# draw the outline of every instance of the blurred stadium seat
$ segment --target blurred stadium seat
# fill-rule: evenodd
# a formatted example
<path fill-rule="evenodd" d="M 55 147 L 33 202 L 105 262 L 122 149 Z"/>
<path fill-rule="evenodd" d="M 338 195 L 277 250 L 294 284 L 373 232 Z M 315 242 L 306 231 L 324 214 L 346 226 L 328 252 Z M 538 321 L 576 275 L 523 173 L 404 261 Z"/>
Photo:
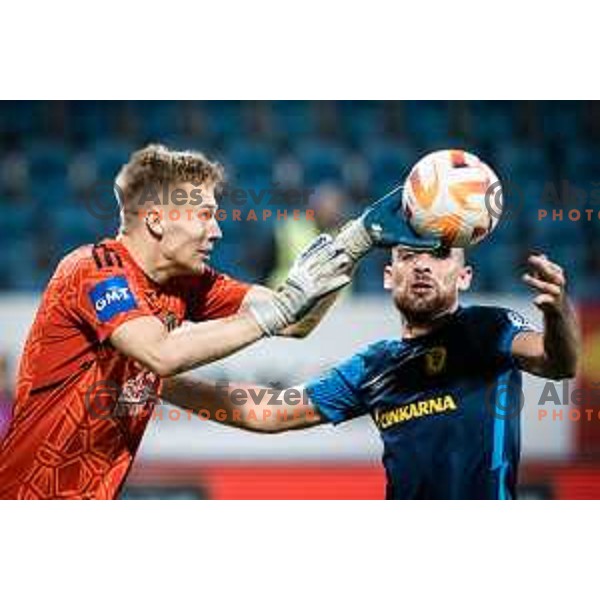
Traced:
<path fill-rule="evenodd" d="M 406 116 L 405 118 L 406 130 L 409 137 L 419 144 L 427 146 L 432 145 L 436 145 L 440 139 L 449 135 L 450 131 L 450 103 L 441 101 L 429 101 L 425 102 L 413 101 L 406 102 Z"/>
<path fill-rule="evenodd" d="M 117 214 L 103 222 L 84 212 L 80 201 L 88 188 L 110 183 L 131 151 L 150 141 L 163 142 L 182 148 L 199 148 L 227 164 L 231 185 L 259 190 L 273 185 L 276 165 L 298 165 L 305 186 L 313 188 L 326 180 L 358 186 L 359 202 L 381 196 L 400 181 L 419 155 L 435 147 L 458 145 L 483 154 L 513 190 L 506 189 L 507 206 L 523 205 L 507 230 L 493 234 L 498 246 L 513 248 L 520 257 L 530 245 L 567 248 L 583 236 L 591 238 L 600 231 L 600 223 L 538 220 L 537 213 L 545 186 L 553 186 L 560 197 L 562 177 L 591 196 L 600 184 L 599 149 L 591 131 L 584 127 L 585 104 L 573 102 L 536 102 L 524 106 L 511 102 L 389 102 L 345 101 L 322 103 L 298 101 L 252 102 L 225 101 L 221 102 L 10 102 L 3 102 L 0 111 L 0 145 L 3 155 L 0 202 L 12 227 L 0 244 L 5 252 L 17 239 L 37 246 L 31 211 L 43 211 L 35 221 L 57 245 L 50 255 L 59 256 L 75 244 L 115 232 Z M 226 260 L 248 274 L 267 271 L 269 264 L 245 266 L 248 240 L 256 246 L 252 261 L 268 261 L 273 223 L 243 230 L 243 223 L 221 223 L 227 237 Z M 490 291 L 508 291 L 509 277 L 487 249 L 472 253 L 484 267 L 499 272 L 480 283 Z M 380 260 L 376 258 L 365 263 L 355 292 L 379 293 Z M 0 283 L 6 290 L 15 276 L 9 259 L 3 261 Z M 19 287 L 27 289 L 27 265 L 22 267 Z M 576 267 L 585 279 L 587 260 Z M 242 212 L 266 206 L 247 203 Z M 48 276 L 54 264 L 47 264 L 44 275 Z M 23 258 L 28 260 L 32 252 L 24 251 Z M 31 290 L 38 286 L 32 276 Z"/>
<path fill-rule="evenodd" d="M 401 183 L 415 161 L 415 150 L 409 145 L 387 140 L 377 141 L 373 140 L 361 149 L 371 173 L 371 188 L 374 196 L 379 197 L 393 187 Z"/>
<path fill-rule="evenodd" d="M 345 156 L 345 151 L 341 145 L 316 140 L 312 140 L 299 144 L 296 148 L 296 155 L 300 162 L 304 170 L 304 183 L 308 186 L 315 186 L 325 181 L 341 182 L 343 178 L 343 168 Z"/>
<path fill-rule="evenodd" d="M 475 101 L 469 103 L 469 115 L 470 131 L 472 138 L 481 142 L 494 143 L 499 143 L 510 142 L 516 135 L 516 119 L 514 103 L 505 101 Z"/>

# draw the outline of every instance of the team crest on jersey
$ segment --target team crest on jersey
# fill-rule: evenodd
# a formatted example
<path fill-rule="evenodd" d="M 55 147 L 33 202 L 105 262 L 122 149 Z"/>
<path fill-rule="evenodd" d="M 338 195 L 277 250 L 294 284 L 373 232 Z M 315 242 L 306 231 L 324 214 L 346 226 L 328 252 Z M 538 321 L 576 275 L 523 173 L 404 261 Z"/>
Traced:
<path fill-rule="evenodd" d="M 447 351 L 445 347 L 438 346 L 429 350 L 425 356 L 425 370 L 428 375 L 436 375 L 443 371 L 446 365 Z"/>
<path fill-rule="evenodd" d="M 147 371 L 141 371 L 135 376 L 127 380 L 123 385 L 115 407 L 114 406 L 113 416 L 132 416 L 141 414 L 145 411 L 152 407 L 155 402 L 159 400 L 156 394 L 156 389 L 158 378 L 154 373 Z"/>
<path fill-rule="evenodd" d="M 88 293 L 96 314 L 100 322 L 106 322 L 116 315 L 136 308 L 137 304 L 126 278 L 122 276 L 114 276 L 99 283 Z"/>

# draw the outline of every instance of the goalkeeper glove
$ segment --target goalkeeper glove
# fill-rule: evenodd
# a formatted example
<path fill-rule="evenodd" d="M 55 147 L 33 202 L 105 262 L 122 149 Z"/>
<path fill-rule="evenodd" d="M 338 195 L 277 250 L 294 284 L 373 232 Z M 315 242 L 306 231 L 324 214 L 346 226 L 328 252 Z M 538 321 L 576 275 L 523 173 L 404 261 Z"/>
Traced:
<path fill-rule="evenodd" d="M 390 193 L 367 208 L 359 218 L 352 221 L 345 225 L 335 239 L 335 244 L 343 249 L 356 262 L 373 247 L 392 247 L 398 245 L 406 245 L 418 250 L 438 250 L 442 243 L 437 239 L 419 237 L 411 228 L 400 211 L 400 203 L 399 194 Z"/>
<path fill-rule="evenodd" d="M 331 235 L 322 234 L 315 239 L 298 257 L 291 268 L 285 281 L 268 299 L 260 298 L 250 304 L 248 308 L 265 334 L 271 336 L 301 319 L 324 296 L 347 285 L 351 280 L 350 272 L 352 261 L 342 248 L 334 245 Z"/>

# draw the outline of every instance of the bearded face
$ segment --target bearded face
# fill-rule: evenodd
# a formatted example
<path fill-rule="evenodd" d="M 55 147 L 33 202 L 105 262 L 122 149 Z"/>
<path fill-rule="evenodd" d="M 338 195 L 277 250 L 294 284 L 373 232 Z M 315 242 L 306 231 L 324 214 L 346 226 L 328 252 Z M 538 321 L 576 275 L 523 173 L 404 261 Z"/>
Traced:
<path fill-rule="evenodd" d="M 464 264 L 464 253 L 460 248 L 447 249 L 439 251 L 417 251 L 401 246 L 392 249 L 392 264 L 386 267 L 384 282 L 385 288 L 390 290 L 396 307 L 410 322 L 425 323 L 451 310 L 457 305 L 459 292 L 468 289 L 472 275 L 472 269 Z"/>

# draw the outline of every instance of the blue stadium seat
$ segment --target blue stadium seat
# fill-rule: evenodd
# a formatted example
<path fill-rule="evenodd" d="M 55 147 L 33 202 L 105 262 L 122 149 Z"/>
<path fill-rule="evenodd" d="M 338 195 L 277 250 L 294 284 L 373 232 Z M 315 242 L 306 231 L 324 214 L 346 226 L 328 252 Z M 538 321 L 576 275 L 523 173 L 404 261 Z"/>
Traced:
<path fill-rule="evenodd" d="M 116 129 L 117 118 L 116 111 L 122 108 L 122 104 L 114 102 L 92 101 L 72 101 L 67 103 L 67 109 L 69 116 L 67 127 L 67 133 L 83 142 L 88 141 L 93 144 L 100 138 L 109 134 Z"/>
<path fill-rule="evenodd" d="M 468 103 L 468 107 L 470 114 L 471 134 L 473 138 L 482 142 L 500 143 L 509 142 L 515 137 L 515 108 L 513 102 L 505 101 L 474 101 Z"/>
<path fill-rule="evenodd" d="M 278 137 L 287 139 L 291 142 L 295 142 L 298 139 L 313 134 L 316 128 L 315 117 L 309 102 L 301 101 L 274 101 L 271 105 L 273 116 L 273 126 Z"/>
<path fill-rule="evenodd" d="M 260 178 L 269 180 L 271 177 L 276 156 L 272 146 L 262 143 L 254 141 L 245 141 L 241 140 L 231 145 L 227 153 L 228 161 L 232 166 L 235 175 L 241 179 L 253 179 Z"/>
<path fill-rule="evenodd" d="M 51 137 L 63 123 L 52 119 L 61 116 L 63 107 L 41 102 L 8 102 L 1 104 L 0 123 L 3 139 L 25 155 L 30 180 L 22 190 L 0 190 L 4 218 L 10 225 L 0 242 L 7 251 L 0 261 L 0 285 L 10 285 L 18 289 L 35 289 L 46 275 L 33 239 L 44 245 L 47 256 L 57 257 L 71 248 L 114 233 L 117 226 L 117 209 L 109 220 L 96 219 L 88 213 L 70 188 L 69 170 L 81 149 L 71 143 L 82 143 L 96 164 L 98 181 L 108 185 L 129 156 L 143 141 L 159 141 L 180 149 L 197 148 L 232 167 L 227 174 L 232 185 L 255 191 L 272 187 L 272 172 L 280 151 L 293 154 L 304 170 L 306 188 L 313 188 L 326 181 L 345 181 L 352 166 L 346 161 L 359 153 L 371 170 L 367 197 L 377 198 L 401 181 L 419 156 L 440 147 L 465 147 L 485 158 L 505 183 L 505 214 L 494 234 L 471 253 L 481 270 L 475 289 L 502 291 L 516 290 L 515 263 L 529 247 L 545 250 L 570 266 L 580 288 L 585 288 L 584 248 L 600 236 L 600 145 L 592 141 L 595 131 L 584 129 L 584 104 L 575 102 L 542 102 L 528 105 L 526 113 L 514 102 L 470 102 L 465 105 L 471 126 L 469 139 L 451 136 L 455 106 L 437 101 L 398 103 L 341 101 L 327 107 L 301 101 L 277 101 L 261 107 L 269 117 L 280 147 L 271 141 L 263 143 L 244 133 L 252 105 L 233 101 L 196 103 L 203 116 L 201 141 L 184 130 L 186 105 L 169 101 L 128 103 L 92 101 L 64 103 L 67 121 L 60 137 Z M 273 222 L 234 222 L 231 218 L 221 224 L 225 237 L 214 259 L 224 256 L 223 266 L 248 279 L 261 270 L 260 257 L 269 243 Z M 356 289 L 381 293 L 381 270 L 388 256 L 376 252 L 359 269 Z M 558 209 L 553 196 L 566 200 L 562 179 L 587 195 L 563 206 L 563 221 L 539 220 L 538 211 Z M 249 196 L 243 206 L 236 207 L 224 200 L 222 208 L 242 210 L 244 220 L 250 210 L 274 209 L 266 195 L 258 206 Z M 568 220 L 569 209 L 594 209 L 592 222 Z M 517 131 L 519 115 L 537 119 L 537 127 Z M 519 135 L 528 130 L 539 132 L 544 140 L 520 140 Z M 403 122 L 410 137 L 396 143 L 391 136 L 399 134 Z M 126 142 L 117 137 L 139 129 L 137 137 Z M 322 121 L 329 116 L 335 117 L 337 127 L 324 127 Z M 124 118 L 131 113 L 134 126 L 123 128 Z M 43 241 L 45 233 L 53 242 Z"/>
<path fill-rule="evenodd" d="M 241 102 L 237 101 L 208 101 L 202 103 L 202 108 L 206 115 L 206 128 L 208 136 L 212 138 L 238 138 L 241 134 L 243 130 L 243 119 Z"/>
<path fill-rule="evenodd" d="M 592 221 L 586 224 L 592 231 L 600 233 L 600 224 L 597 217 L 600 206 L 600 167 L 597 162 L 600 155 L 600 146 L 585 144 L 571 144 L 565 150 L 563 155 L 564 169 L 557 187 L 557 192 L 565 203 L 571 208 L 581 209 L 584 219 L 588 218 L 584 210 L 593 210 Z"/>
<path fill-rule="evenodd" d="M 511 245 L 517 244 L 523 239 L 522 234 L 522 215 L 525 209 L 520 209 L 523 211 L 513 215 L 508 212 L 502 214 L 495 228 L 486 240 L 482 243 L 486 244 Z"/>
<path fill-rule="evenodd" d="M 501 219 L 496 230 L 493 234 L 494 238 L 501 237 L 506 241 L 511 243 L 524 240 L 530 222 L 538 219 L 540 209 L 546 208 L 548 204 L 544 195 L 544 182 L 529 179 L 521 182 L 517 182 L 509 178 L 503 178 L 504 206 Z"/>
<path fill-rule="evenodd" d="M 356 144 L 360 150 L 363 145 L 371 140 L 379 140 L 385 133 L 383 126 L 381 115 L 382 109 L 380 102 L 357 101 L 339 101 L 337 105 L 342 135 L 347 138 L 350 142 Z"/>
<path fill-rule="evenodd" d="M 135 149 L 133 145 L 129 143 L 108 138 L 106 139 L 101 139 L 91 147 L 92 157 L 96 164 L 97 174 L 97 180 L 104 182 L 113 181 L 121 167 L 128 161 L 130 155 Z"/>
<path fill-rule="evenodd" d="M 547 215 L 537 213 L 527 220 L 526 225 L 528 233 L 528 242 L 535 247 L 552 248 L 557 244 L 569 244 L 576 245 L 580 243 L 585 234 L 581 220 L 575 221 L 569 219 L 569 209 L 563 208 L 561 213 L 553 211 L 561 210 L 561 207 L 553 206 L 545 203 L 544 210 L 547 210 Z"/>
<path fill-rule="evenodd" d="M 585 207 L 588 208 L 592 211 L 589 215 L 589 221 L 588 218 L 588 214 L 582 214 L 582 221 L 581 225 L 584 230 L 588 240 L 600 240 L 600 207 L 597 202 L 589 204 L 590 205 Z"/>
<path fill-rule="evenodd" d="M 297 146 L 297 156 L 304 170 L 304 179 L 306 185 L 318 185 L 326 181 L 342 182 L 343 178 L 343 172 L 345 153 L 342 147 L 334 144 L 321 143 L 315 140 L 311 140 Z"/>
<path fill-rule="evenodd" d="M 8 203 L 1 208 L 3 221 L 8 225 L 3 228 L 2 237 L 3 241 L 7 243 L 11 243 L 20 239 L 28 235 L 31 230 L 37 230 L 41 227 L 43 227 L 49 213 L 53 209 L 47 206 L 47 210 L 43 212 L 37 209 L 33 203 L 22 204 Z"/>
<path fill-rule="evenodd" d="M 47 102 L 35 101 L 5 101 L 1 103 L 0 114 L 0 130 L 5 134 L 25 138 L 38 135 L 44 130 L 47 118 L 46 111 Z"/>
<path fill-rule="evenodd" d="M 55 141 L 45 141 L 33 140 L 25 145 L 24 149 L 27 159 L 30 177 L 35 181 L 40 182 L 52 181 L 56 179 L 65 179 L 71 156 L 67 148 L 63 143 Z"/>
<path fill-rule="evenodd" d="M 256 213 L 265 209 L 271 208 L 270 203 L 272 199 L 272 192 L 274 185 L 270 177 L 264 177 L 248 175 L 244 177 L 233 175 L 227 178 L 227 184 L 220 197 L 220 207 L 226 211 L 229 219 L 232 218 L 232 210 L 239 210 L 244 218 L 252 208 Z"/>
<path fill-rule="evenodd" d="M 53 236 L 58 246 L 57 250 L 60 255 L 80 245 L 91 243 L 105 237 L 110 237 L 116 233 L 116 224 L 115 220 L 107 221 L 95 218 L 82 207 L 74 204 L 69 204 L 52 211 L 49 217 L 49 224 L 52 228 Z"/>
<path fill-rule="evenodd" d="M 408 144 L 381 141 L 383 142 L 373 142 L 361 148 L 362 153 L 369 166 L 371 173 L 371 178 L 376 195 L 379 195 L 390 189 L 395 185 L 402 182 L 407 175 L 411 167 L 417 159 L 414 150 Z"/>
<path fill-rule="evenodd" d="M 216 245 L 216 248 L 211 258 L 211 266 L 221 272 L 226 273 L 243 281 L 256 282 L 256 271 L 246 258 L 245 253 L 246 244 L 240 240 L 228 241 L 224 239 Z"/>
<path fill-rule="evenodd" d="M 240 241 L 227 235 L 223 239 L 215 245 L 215 249 L 211 257 L 211 264 L 215 269 L 229 271 L 232 265 L 239 262 L 240 254 Z"/>
<path fill-rule="evenodd" d="M 470 249 L 468 253 L 468 261 L 474 268 L 474 291 L 479 290 L 494 292 L 502 291 L 506 292 L 514 290 L 519 284 L 519 278 L 521 274 L 521 263 L 522 249 L 520 245 L 499 243 L 491 238 Z"/>
<path fill-rule="evenodd" d="M 447 137 L 450 133 L 450 103 L 445 101 L 410 101 L 406 103 L 406 128 L 407 132 L 417 144 L 421 144 L 427 146 L 431 146 L 438 143 L 440 139 Z"/>
<path fill-rule="evenodd" d="M 575 182 L 580 181 L 587 181 L 591 179 L 595 179 L 600 182 L 600 146 L 592 144 L 576 143 L 578 144 L 571 144 L 564 149 L 563 157 L 565 173 L 566 177 Z"/>
<path fill-rule="evenodd" d="M 25 237 L 21 239 L 12 241 L 8 244 L 3 244 L 3 248 L 0 254 L 0 272 L 4 272 L 9 288 L 18 291 L 28 291 L 41 290 L 47 282 L 49 274 L 43 270 L 37 267 L 37 251 L 35 238 L 31 237 Z"/>
<path fill-rule="evenodd" d="M 137 112 L 139 128 L 138 135 L 146 141 L 162 141 L 165 135 L 176 134 L 180 132 L 183 120 L 182 117 L 182 108 L 180 103 L 173 101 L 137 101 L 133 103 L 133 109 Z"/>
<path fill-rule="evenodd" d="M 46 211 L 51 207 L 58 206 L 64 202 L 68 192 L 67 175 L 72 156 L 67 147 L 60 142 L 42 141 L 34 139 L 24 146 L 29 176 L 28 194 L 38 210 Z"/>
<path fill-rule="evenodd" d="M 544 137 L 549 140 L 553 140 L 563 143 L 567 140 L 575 140 L 582 132 L 582 103 L 577 101 L 546 101 L 537 103 L 538 114 L 540 121 L 541 130 Z"/>
<path fill-rule="evenodd" d="M 458 135 L 445 134 L 432 138 L 427 143 L 417 142 L 413 145 L 414 151 L 414 162 L 425 155 L 435 151 L 457 148 L 464 149 L 477 154 L 486 156 L 485 152 L 480 151 L 478 147 L 470 140 Z"/>
<path fill-rule="evenodd" d="M 498 145 L 493 152 L 494 159 L 494 165 L 503 179 L 512 174 L 521 180 L 531 177 L 539 178 L 546 178 L 550 177 L 550 167 L 548 157 L 543 148 L 537 144 L 531 144 L 511 142 L 508 141 Z"/>
<path fill-rule="evenodd" d="M 569 289 L 577 296 L 585 290 L 583 283 L 585 279 L 586 255 L 586 247 L 578 240 L 571 243 L 567 243 L 558 241 L 550 246 L 548 253 L 548 257 L 559 264 L 564 269 L 567 276 Z"/>

